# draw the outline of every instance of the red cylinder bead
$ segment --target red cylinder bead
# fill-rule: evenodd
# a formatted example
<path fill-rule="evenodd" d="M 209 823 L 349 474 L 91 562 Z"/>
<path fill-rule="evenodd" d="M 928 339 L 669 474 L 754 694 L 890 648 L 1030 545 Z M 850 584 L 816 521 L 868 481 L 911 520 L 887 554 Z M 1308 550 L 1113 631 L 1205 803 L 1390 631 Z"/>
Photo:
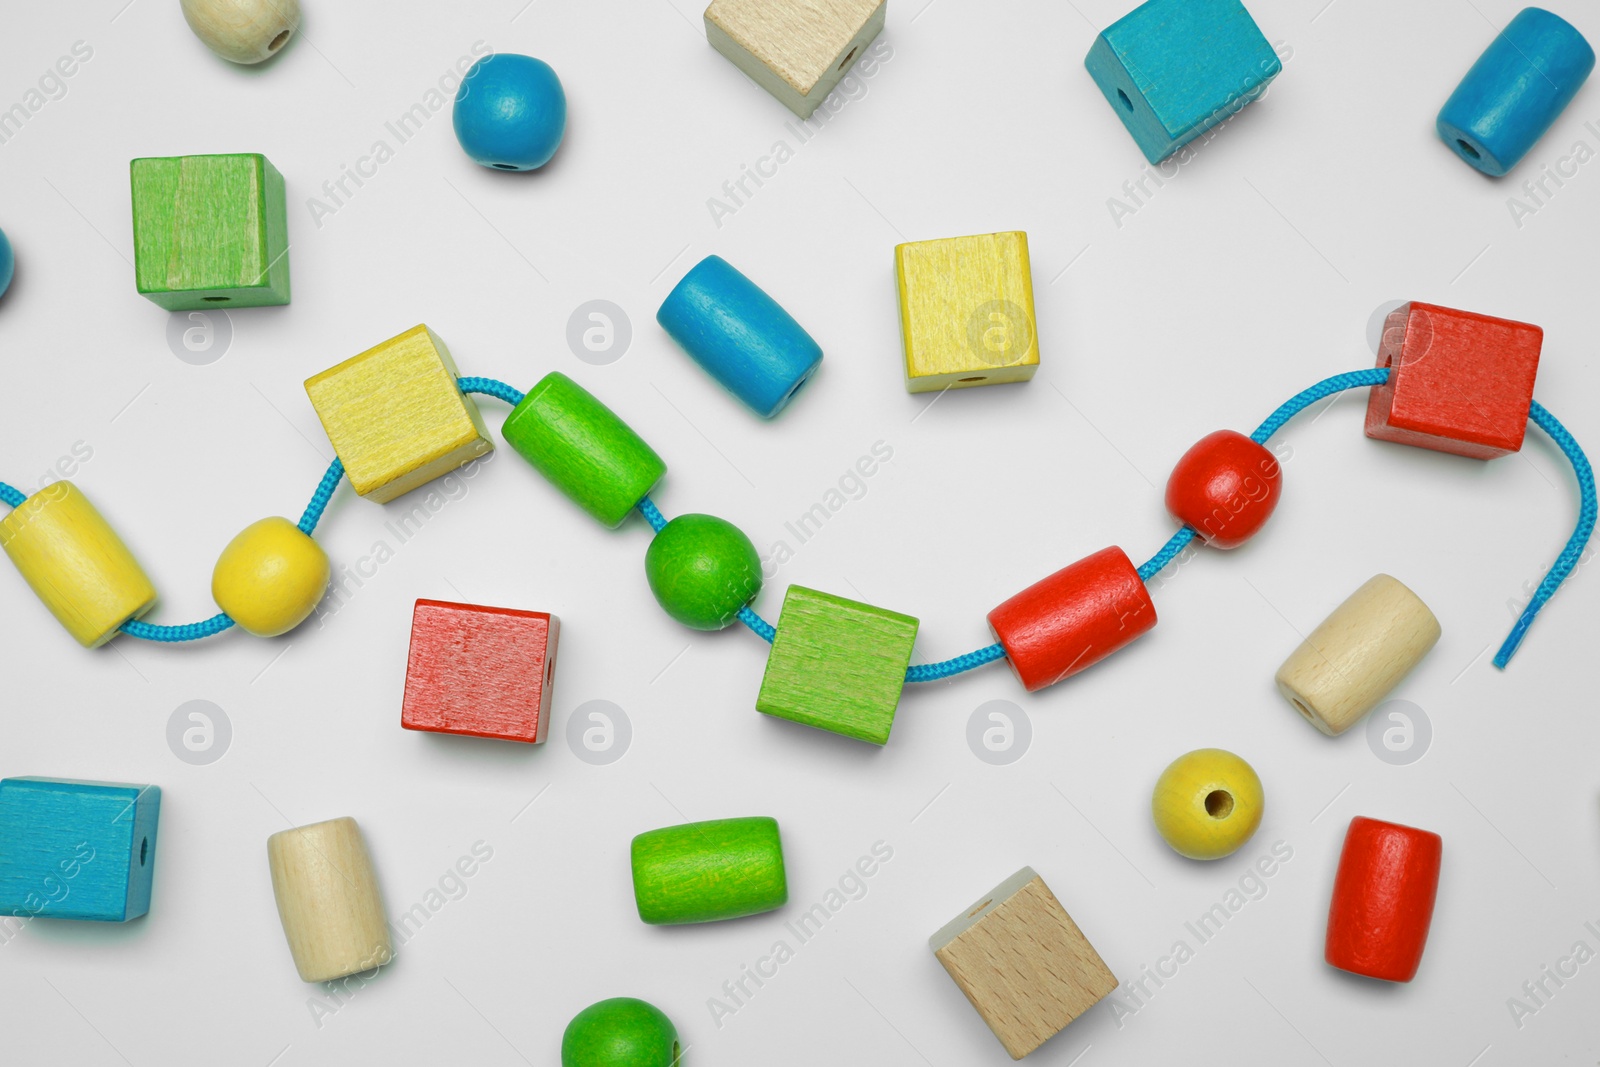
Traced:
<path fill-rule="evenodd" d="M 1168 481 L 1165 500 L 1167 509 L 1179 521 L 1195 529 L 1206 543 L 1219 549 L 1231 549 L 1243 544 L 1263 527 L 1277 506 L 1282 486 L 1281 467 L 1271 452 L 1245 435 L 1229 430 L 1220 430 L 1205 437 L 1188 450 L 1175 467 Z"/>
<path fill-rule="evenodd" d="M 1019 680 L 1029 692 L 1053 685 L 1101 660 L 1151 629 L 1158 619 L 1147 588 L 1127 556 L 1120 548 L 1110 547 L 1078 561 L 1011 597 L 988 614 L 988 621 Z"/>
<path fill-rule="evenodd" d="M 1333 888 L 1324 957 L 1331 966 L 1364 976 L 1394 982 L 1410 982 L 1419 968 L 1434 908 L 1442 855 L 1442 839 L 1433 832 L 1356 816 L 1348 828 Z"/>

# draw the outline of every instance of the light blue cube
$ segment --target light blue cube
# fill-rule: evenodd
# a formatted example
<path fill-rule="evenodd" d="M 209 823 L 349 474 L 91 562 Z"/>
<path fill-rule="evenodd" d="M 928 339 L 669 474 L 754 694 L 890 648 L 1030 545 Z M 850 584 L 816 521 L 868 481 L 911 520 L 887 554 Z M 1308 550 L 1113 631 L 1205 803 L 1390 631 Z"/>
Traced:
<path fill-rule="evenodd" d="M 1150 0 L 1103 31 L 1084 60 L 1087 69 L 1150 163 L 1157 163 L 1253 101 L 1282 69 L 1282 63 L 1240 0 Z"/>
<path fill-rule="evenodd" d="M 767 293 L 721 258 L 712 254 L 697 264 L 675 287 L 658 310 L 657 321 L 705 371 L 763 418 L 771 418 L 783 409 L 816 370 L 824 353 L 807 332 Z"/>
<path fill-rule="evenodd" d="M 149 909 L 161 794 L 158 787 L 46 778 L 23 777 L 0 780 L 0 915 L 121 922 L 146 914 Z"/>

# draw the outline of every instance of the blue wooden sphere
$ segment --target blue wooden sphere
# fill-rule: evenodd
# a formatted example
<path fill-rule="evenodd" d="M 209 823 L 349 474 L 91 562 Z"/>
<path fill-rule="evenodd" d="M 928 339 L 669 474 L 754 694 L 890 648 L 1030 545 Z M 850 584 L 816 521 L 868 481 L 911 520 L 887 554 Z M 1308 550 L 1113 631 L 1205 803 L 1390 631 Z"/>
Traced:
<path fill-rule="evenodd" d="M 529 171 L 543 166 L 551 159 L 562 141 L 566 123 L 567 107 L 564 91 L 554 70 L 540 59 L 518 54 L 492 54 L 481 59 L 469 70 L 457 93 L 453 111 L 453 126 L 459 143 L 468 156 L 484 167 L 512 171 Z"/>
<path fill-rule="evenodd" d="M 699 262 L 676 286 L 658 310 L 657 320 L 703 369 L 759 415 L 768 419 L 782 410 L 818 367 L 824 353 L 806 331 L 769 295 L 719 256 L 711 255 Z"/>
<path fill-rule="evenodd" d="M 3 231 L 0 231 L 0 295 L 4 294 L 8 289 L 13 278 L 15 262 L 13 250 L 8 238 Z"/>
<path fill-rule="evenodd" d="M 1570 23 L 1547 11 L 1532 7 L 1522 10 L 1492 42 L 1468 72 L 1438 115 L 1437 130 L 1441 139 L 1467 163 L 1490 176 L 1502 176 L 1514 168 L 1565 109 L 1595 66 L 1595 53 L 1583 36 Z"/>

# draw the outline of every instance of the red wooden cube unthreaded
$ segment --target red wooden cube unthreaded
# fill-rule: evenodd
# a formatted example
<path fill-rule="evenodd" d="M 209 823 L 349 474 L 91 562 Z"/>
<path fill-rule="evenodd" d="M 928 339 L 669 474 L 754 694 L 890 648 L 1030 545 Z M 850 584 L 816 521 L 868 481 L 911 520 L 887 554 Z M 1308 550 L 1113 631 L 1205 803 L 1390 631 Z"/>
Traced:
<path fill-rule="evenodd" d="M 1520 450 L 1524 439 L 1542 345 L 1543 330 L 1537 326 L 1413 301 L 1393 311 L 1386 321 L 1377 365 L 1391 368 L 1387 384 L 1371 389 L 1365 427 L 1366 436 L 1485 460 Z"/>
<path fill-rule="evenodd" d="M 550 710 L 552 681 L 559 631 L 559 619 L 547 613 L 419 599 L 415 606 L 402 713 L 403 728 L 536 743 L 545 741 Z"/>
<path fill-rule="evenodd" d="M 1331 966 L 1364 976 L 1394 982 L 1410 982 L 1419 968 L 1434 909 L 1442 857 L 1442 840 L 1437 833 L 1358 816 L 1350 823 L 1342 850 L 1331 899 L 1324 957 Z"/>
<path fill-rule="evenodd" d="M 988 621 L 1019 680 L 1029 692 L 1048 687 L 1094 664 L 1148 631 L 1157 623 L 1154 604 L 1134 565 L 1120 548 L 1110 547 L 1076 562 L 1011 597 L 988 614 Z"/>

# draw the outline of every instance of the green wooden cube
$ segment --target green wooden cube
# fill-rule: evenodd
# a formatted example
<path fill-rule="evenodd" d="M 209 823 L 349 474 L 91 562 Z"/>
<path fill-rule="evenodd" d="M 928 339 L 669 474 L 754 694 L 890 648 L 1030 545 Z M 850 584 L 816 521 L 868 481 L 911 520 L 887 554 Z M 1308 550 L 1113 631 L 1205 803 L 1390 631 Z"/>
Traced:
<path fill-rule="evenodd" d="M 560 372 L 551 372 L 534 385 L 501 425 L 504 439 L 557 488 L 608 528 L 616 528 L 665 473 L 665 463 L 626 423 L 588 391 Z"/>
<path fill-rule="evenodd" d="M 136 158 L 130 164 L 137 291 L 167 311 L 283 305 L 291 302 L 285 183 L 280 173 L 260 154 Z"/>
<path fill-rule="evenodd" d="M 881 745 L 888 740 L 919 623 L 915 618 L 792 584 L 787 592 L 756 706 L 761 712 Z"/>

